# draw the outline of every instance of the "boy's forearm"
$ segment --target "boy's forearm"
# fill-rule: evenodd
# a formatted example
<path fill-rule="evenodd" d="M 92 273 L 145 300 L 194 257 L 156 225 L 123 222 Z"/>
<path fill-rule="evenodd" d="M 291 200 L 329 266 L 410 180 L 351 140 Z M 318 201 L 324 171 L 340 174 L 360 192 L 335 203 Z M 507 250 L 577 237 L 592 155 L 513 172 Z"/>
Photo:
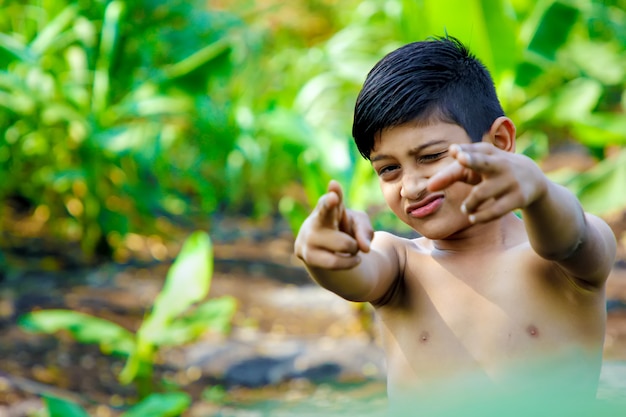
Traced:
<path fill-rule="evenodd" d="M 522 211 L 525 224 L 531 245 L 535 251 L 544 258 L 557 261 L 569 257 L 583 242 L 586 237 L 588 227 L 585 214 L 582 207 L 574 195 L 565 188 L 546 180 L 546 191 L 534 202 Z"/>
<path fill-rule="evenodd" d="M 523 217 L 531 245 L 536 253 L 542 257 L 556 262 L 567 271 L 569 275 L 594 286 L 602 286 L 614 262 L 616 245 L 614 235 L 606 223 L 597 217 L 586 214 L 576 197 L 566 188 L 548 181 L 546 191 L 538 200 L 523 210 Z"/>
<path fill-rule="evenodd" d="M 383 295 L 386 288 L 398 273 L 389 260 L 385 255 L 376 249 L 372 249 L 369 253 L 360 253 L 361 262 L 356 266 L 350 269 L 339 269 L 335 270 L 313 267 L 305 264 L 306 268 L 313 280 L 323 287 L 350 301 L 361 302 L 373 301 Z"/>
<path fill-rule="evenodd" d="M 323 287 L 345 299 L 356 302 L 371 301 L 370 296 L 374 290 L 375 285 L 375 278 L 372 274 L 371 268 L 368 268 L 368 263 L 366 258 L 360 264 L 353 268 L 346 270 L 331 270 L 305 266 L 313 280 Z"/>

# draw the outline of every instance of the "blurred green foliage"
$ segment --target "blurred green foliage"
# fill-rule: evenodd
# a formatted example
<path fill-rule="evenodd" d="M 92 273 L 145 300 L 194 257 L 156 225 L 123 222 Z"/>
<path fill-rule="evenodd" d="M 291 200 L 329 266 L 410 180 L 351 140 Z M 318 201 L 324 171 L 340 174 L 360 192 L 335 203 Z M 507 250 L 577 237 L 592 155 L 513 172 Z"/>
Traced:
<path fill-rule="evenodd" d="M 186 240 L 176 260 L 169 270 L 162 289 L 138 330 L 134 333 L 111 321 L 71 310 L 40 310 L 23 315 L 19 319 L 20 327 L 30 332 L 52 334 L 63 332 L 69 334 L 79 342 L 89 344 L 98 344 L 103 353 L 109 355 L 120 355 L 126 358 L 125 366 L 118 376 L 120 383 L 127 384 L 134 382 L 140 399 L 144 399 L 155 391 L 153 373 L 159 349 L 168 346 L 179 346 L 195 340 L 209 330 L 227 334 L 237 306 L 236 300 L 232 297 L 226 296 L 205 300 L 209 292 L 213 270 L 213 256 L 211 240 L 205 232 L 198 231 L 191 234 Z"/>
<path fill-rule="evenodd" d="M 167 393 L 154 393 L 144 399 L 119 416 L 122 417 L 174 417 L 179 416 L 188 408 L 191 403 L 191 398 L 189 394 L 181 392 L 171 392 Z M 51 396 L 44 396 L 44 401 L 48 417 L 89 417 L 89 415 L 80 405 L 68 400 Z"/>
<path fill-rule="evenodd" d="M 4 1 L 0 15 L 0 170 L 0 199 L 25 198 L 44 217 L 50 230 L 58 236 L 81 241 L 85 253 L 92 256 L 101 246 L 115 246 L 127 232 L 158 233 L 163 222 L 187 224 L 220 212 L 261 218 L 281 212 L 295 231 L 331 177 L 346 186 L 348 205 L 373 212 L 376 227 L 399 227 L 384 208 L 370 165 L 359 157 L 350 137 L 354 101 L 368 70 L 388 51 L 405 43 L 447 33 L 467 43 L 492 71 L 504 107 L 518 127 L 518 149 L 540 162 L 554 150 L 577 146 L 599 163 L 586 171 L 562 169 L 550 175 L 575 191 L 587 209 L 602 215 L 626 207 L 624 160 L 626 136 L 626 2 L 622 0 L 455 0 L 443 1 L 385 0 L 304 0 L 285 2 L 270 0 L 225 0 L 216 2 L 136 0 L 86 0 Z"/>
<path fill-rule="evenodd" d="M 92 255 L 102 241 L 134 230 L 146 233 L 155 229 L 155 218 L 164 217 L 173 221 L 195 212 L 210 213 L 227 194 L 223 179 L 223 167 L 237 133 L 230 96 L 224 92 L 234 64 L 230 56 L 245 29 L 241 19 L 229 13 L 204 11 L 201 4 L 187 1 L 77 1 L 52 0 L 27 2 L 5 1 L 0 18 L 0 147 L 1 172 L 0 198 L 20 197 L 34 207 L 40 207 L 53 233 L 65 238 L 80 240 L 85 254 Z"/>

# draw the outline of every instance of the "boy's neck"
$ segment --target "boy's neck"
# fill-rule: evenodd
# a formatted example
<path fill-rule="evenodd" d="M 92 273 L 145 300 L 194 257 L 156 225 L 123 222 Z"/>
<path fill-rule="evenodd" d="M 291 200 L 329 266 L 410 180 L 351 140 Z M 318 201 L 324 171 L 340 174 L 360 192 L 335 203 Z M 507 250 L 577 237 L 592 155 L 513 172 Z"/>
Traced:
<path fill-rule="evenodd" d="M 433 250 L 442 252 L 474 254 L 507 249 L 527 241 L 527 237 L 523 223 L 514 213 L 510 213 L 498 219 L 487 223 L 472 225 L 444 239 L 432 240 Z"/>

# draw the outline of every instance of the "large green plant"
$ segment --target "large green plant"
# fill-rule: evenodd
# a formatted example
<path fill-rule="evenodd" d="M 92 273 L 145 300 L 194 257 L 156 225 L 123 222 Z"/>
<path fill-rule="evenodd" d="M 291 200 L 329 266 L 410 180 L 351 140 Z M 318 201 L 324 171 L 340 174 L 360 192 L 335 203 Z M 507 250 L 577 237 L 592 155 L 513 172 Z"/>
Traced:
<path fill-rule="evenodd" d="M 0 198 L 19 196 L 40 207 L 52 230 L 66 237 L 80 240 L 87 257 L 113 232 L 123 235 L 130 230 L 148 232 L 155 227 L 154 218 L 182 219 L 182 215 L 215 210 L 225 193 L 222 170 L 236 130 L 224 85 L 232 69 L 231 51 L 237 48 L 242 22 L 231 14 L 206 11 L 204 5 L 186 1 L 170 1 L 166 5 L 152 1 L 51 0 L 43 2 L 6 1 L 0 15 L 0 163 Z"/>
<path fill-rule="evenodd" d="M 210 329 L 224 333 L 229 330 L 232 317 L 236 309 L 236 302 L 233 297 L 227 296 L 205 300 L 210 288 L 213 268 L 212 246 L 208 235 L 203 232 L 194 232 L 185 242 L 176 260 L 168 272 L 163 288 L 137 332 L 133 333 L 113 322 L 75 311 L 67 310 L 43 310 L 30 313 L 19 318 L 19 326 L 30 332 L 54 334 L 61 331 L 68 332 L 80 343 L 98 344 L 104 354 L 126 356 L 126 364 L 119 376 L 120 382 L 126 384 L 135 382 L 138 394 L 143 398 L 153 391 L 153 369 L 158 349 L 168 346 L 178 346 L 195 339 Z"/>

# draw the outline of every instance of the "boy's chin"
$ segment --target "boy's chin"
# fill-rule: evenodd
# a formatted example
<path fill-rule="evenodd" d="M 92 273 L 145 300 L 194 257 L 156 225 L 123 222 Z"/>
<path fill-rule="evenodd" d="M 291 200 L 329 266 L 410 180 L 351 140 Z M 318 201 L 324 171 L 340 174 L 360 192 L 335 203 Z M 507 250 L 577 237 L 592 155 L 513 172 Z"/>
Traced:
<path fill-rule="evenodd" d="M 416 225 L 409 222 L 404 222 L 421 236 L 430 240 L 444 240 L 453 238 L 471 226 L 470 222 L 466 222 L 455 224 L 450 223 L 438 225 L 433 222 L 433 223 L 425 227 L 417 227 Z"/>

